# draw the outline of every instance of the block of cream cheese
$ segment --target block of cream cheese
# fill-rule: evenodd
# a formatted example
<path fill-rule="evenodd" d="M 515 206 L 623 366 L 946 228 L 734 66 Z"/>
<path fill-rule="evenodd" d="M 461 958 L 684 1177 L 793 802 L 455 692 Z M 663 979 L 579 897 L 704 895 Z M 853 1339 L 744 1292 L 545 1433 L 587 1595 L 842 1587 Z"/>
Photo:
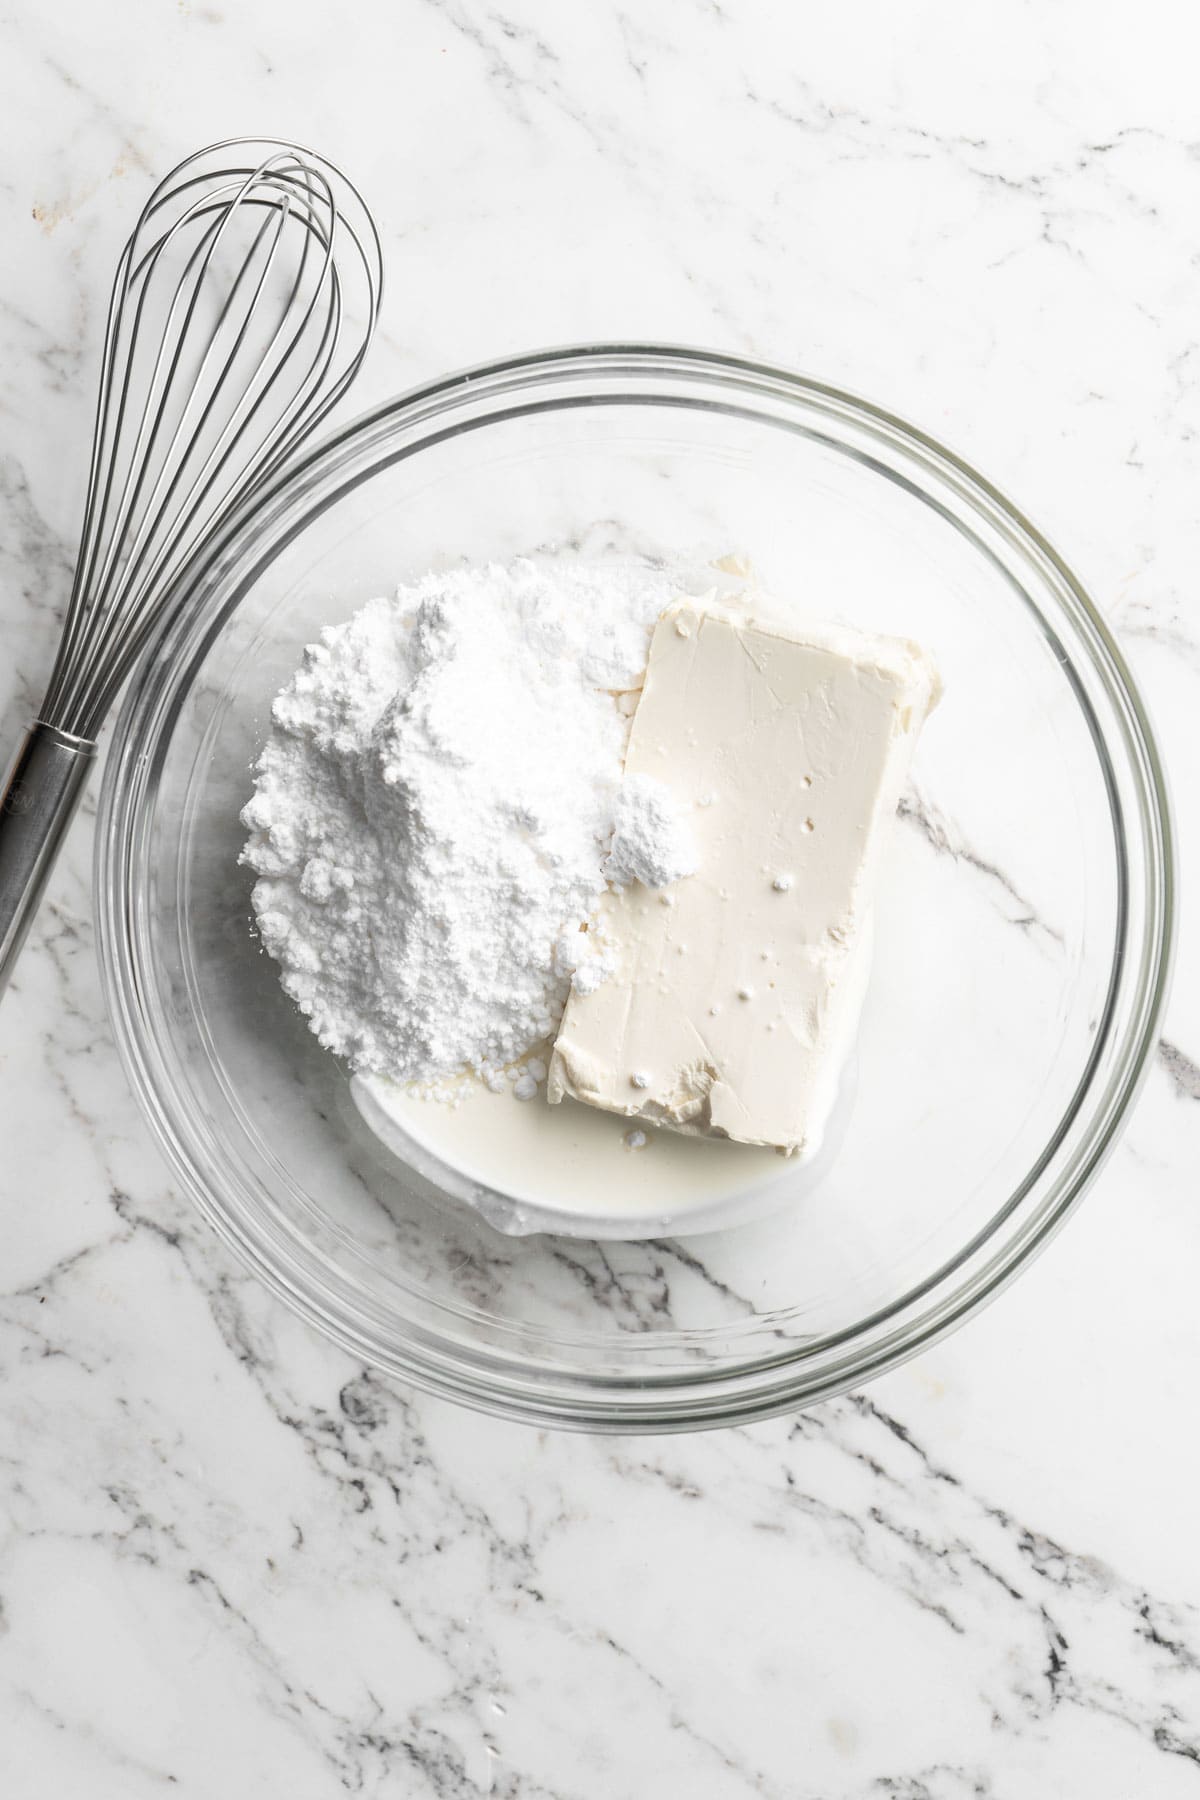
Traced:
<path fill-rule="evenodd" d="M 691 1134 L 714 1135 L 803 1155 L 815 1154 L 837 1091 L 838 1068 L 861 994 L 862 940 L 880 858 L 919 730 L 941 690 L 933 664 L 915 644 L 832 628 L 796 632 L 693 602 L 672 607 L 655 625 L 645 685 L 627 745 L 626 773 L 649 773 L 664 783 L 687 811 L 699 852 L 699 871 L 660 893 L 635 882 L 606 898 L 604 924 L 616 953 L 616 970 L 595 992 L 571 994 L 554 1047 L 546 1092 L 552 1104 L 566 1097 Z"/>

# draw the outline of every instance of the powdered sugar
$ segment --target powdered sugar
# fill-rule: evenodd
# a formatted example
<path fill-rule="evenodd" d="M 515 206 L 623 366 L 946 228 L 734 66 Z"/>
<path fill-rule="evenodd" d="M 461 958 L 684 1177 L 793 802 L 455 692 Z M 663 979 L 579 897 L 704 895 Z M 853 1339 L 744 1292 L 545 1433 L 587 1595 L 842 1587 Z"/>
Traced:
<path fill-rule="evenodd" d="M 625 887 L 637 880 L 652 888 L 661 888 L 697 870 L 697 855 L 693 836 L 668 787 L 647 773 L 625 777 L 616 796 L 611 847 L 604 869 L 608 879 L 614 886 Z"/>
<path fill-rule="evenodd" d="M 620 781 L 631 696 L 641 684 L 652 624 L 680 589 L 668 574 L 612 559 L 601 563 L 542 564 L 529 561 L 428 577 L 392 598 L 372 600 L 345 624 L 325 630 L 273 707 L 274 733 L 262 751 L 244 821 L 253 834 L 242 855 L 259 875 L 252 898 L 263 943 L 280 964 L 282 982 L 324 1044 L 360 1070 L 426 1081 L 469 1068 L 489 1078 L 555 1030 L 571 983 L 590 992 L 610 966 L 596 910 L 608 879 L 662 885 L 695 866 L 668 789 L 644 777 Z M 538 1080 L 531 1062 L 519 1081 Z"/>

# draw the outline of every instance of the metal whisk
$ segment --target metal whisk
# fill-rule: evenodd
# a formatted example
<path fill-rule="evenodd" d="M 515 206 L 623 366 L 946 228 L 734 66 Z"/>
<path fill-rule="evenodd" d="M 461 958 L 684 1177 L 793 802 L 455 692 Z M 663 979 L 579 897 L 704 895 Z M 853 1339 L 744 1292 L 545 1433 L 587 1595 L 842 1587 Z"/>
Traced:
<path fill-rule="evenodd" d="M 0 995 L 4 991 L 90 769 L 102 720 L 141 652 L 171 611 L 181 575 L 196 552 L 285 463 L 352 384 L 364 358 L 378 315 L 383 279 L 379 234 L 360 194 L 337 169 L 310 151 L 268 139 L 240 139 L 219 143 L 185 160 L 154 190 L 121 256 L 109 310 L 83 528 L 63 635 L 46 696 L 0 799 Z"/>

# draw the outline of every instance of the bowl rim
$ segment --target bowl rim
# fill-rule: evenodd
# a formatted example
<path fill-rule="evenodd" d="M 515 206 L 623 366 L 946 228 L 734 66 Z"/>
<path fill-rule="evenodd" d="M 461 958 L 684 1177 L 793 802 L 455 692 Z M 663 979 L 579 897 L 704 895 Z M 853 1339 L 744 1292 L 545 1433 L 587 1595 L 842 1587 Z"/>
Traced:
<path fill-rule="evenodd" d="M 136 1097 L 173 1171 L 218 1234 L 272 1291 L 352 1354 L 420 1387 L 492 1413 L 543 1425 L 610 1431 L 663 1431 L 748 1422 L 831 1397 L 898 1365 L 947 1334 L 1002 1291 L 1061 1228 L 1105 1163 L 1146 1076 L 1168 990 L 1176 924 L 1174 835 L 1165 773 L 1145 704 L 1114 636 L 1080 580 L 1030 519 L 966 460 L 905 419 L 840 387 L 755 359 L 680 345 L 617 341 L 533 351 L 465 368 L 381 402 L 328 436 L 245 504 L 196 556 L 181 579 L 176 601 L 127 688 L 106 761 L 96 834 L 95 899 L 102 980 L 118 1049 Z M 529 1381 L 510 1362 L 444 1342 L 409 1321 L 403 1345 L 380 1346 L 369 1322 L 354 1316 L 287 1254 L 269 1254 L 212 1191 L 189 1138 L 168 1103 L 143 1005 L 146 972 L 133 922 L 132 858 L 138 837 L 136 803 L 149 755 L 131 749 L 158 691 L 170 681 L 172 639 L 211 642 L 262 569 L 326 506 L 355 484 L 344 480 L 319 506 L 306 505 L 347 456 L 380 434 L 441 419 L 481 399 L 529 394 L 564 379 L 579 385 L 564 405 L 585 404 L 589 377 L 667 377 L 803 405 L 856 425 L 936 473 L 971 510 L 1035 563 L 1080 636 L 1114 711 L 1137 801 L 1141 865 L 1132 869 L 1120 810 L 1112 790 L 1108 739 L 1092 730 L 1110 788 L 1119 883 L 1140 879 L 1144 921 L 1136 958 L 1118 935 L 1107 1009 L 1110 1014 L 1119 981 L 1134 981 L 1134 1007 L 1094 1117 L 1082 1142 L 1032 1214 L 959 1286 L 939 1291 L 977 1246 L 976 1241 L 882 1317 L 899 1322 L 861 1342 L 865 1330 L 881 1322 L 878 1314 L 821 1344 L 836 1351 L 816 1372 L 804 1362 L 812 1352 L 802 1340 L 769 1355 L 746 1356 L 729 1369 L 584 1379 L 572 1373 Z M 987 1230 L 1022 1203 L 1079 1109 L 1075 1104 L 1030 1174 Z M 189 610 L 189 601 L 240 568 L 240 578 L 214 617 Z M 1087 1094 L 1105 1037 L 1099 1032 L 1075 1099 Z M 535 404 L 489 413 L 476 426 L 544 407 Z M 416 451 L 469 424 L 422 436 Z M 937 1288 L 931 1305 L 911 1318 L 913 1304 Z M 270 531 L 294 515 L 293 527 L 273 538 Z M 1125 928 L 1130 914 L 1123 898 L 1117 910 Z"/>

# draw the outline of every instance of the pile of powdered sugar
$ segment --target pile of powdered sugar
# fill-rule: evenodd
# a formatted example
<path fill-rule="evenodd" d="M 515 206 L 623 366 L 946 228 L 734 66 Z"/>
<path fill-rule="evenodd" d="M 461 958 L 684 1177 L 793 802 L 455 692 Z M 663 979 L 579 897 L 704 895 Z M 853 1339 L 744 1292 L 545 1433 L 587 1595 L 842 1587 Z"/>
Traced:
<path fill-rule="evenodd" d="M 619 888 L 638 880 L 650 888 L 661 888 L 685 875 L 694 873 L 697 865 L 692 835 L 672 793 L 651 775 L 639 774 L 624 777 L 614 799 L 611 844 L 603 869 L 610 883 Z"/>
<path fill-rule="evenodd" d="M 322 1043 L 361 1071 L 426 1081 L 469 1069 L 499 1083 L 499 1071 L 554 1032 L 571 986 L 593 990 L 611 968 L 597 911 L 607 883 L 663 886 L 695 869 L 690 834 L 667 788 L 647 776 L 621 780 L 624 748 L 654 622 L 680 589 L 680 580 L 636 562 L 529 562 L 435 575 L 367 604 L 346 623 L 326 629 L 273 705 L 273 731 L 256 766 L 255 793 L 241 815 L 251 834 L 242 858 L 258 873 L 252 899 L 262 943 L 280 965 L 282 982 Z"/>

